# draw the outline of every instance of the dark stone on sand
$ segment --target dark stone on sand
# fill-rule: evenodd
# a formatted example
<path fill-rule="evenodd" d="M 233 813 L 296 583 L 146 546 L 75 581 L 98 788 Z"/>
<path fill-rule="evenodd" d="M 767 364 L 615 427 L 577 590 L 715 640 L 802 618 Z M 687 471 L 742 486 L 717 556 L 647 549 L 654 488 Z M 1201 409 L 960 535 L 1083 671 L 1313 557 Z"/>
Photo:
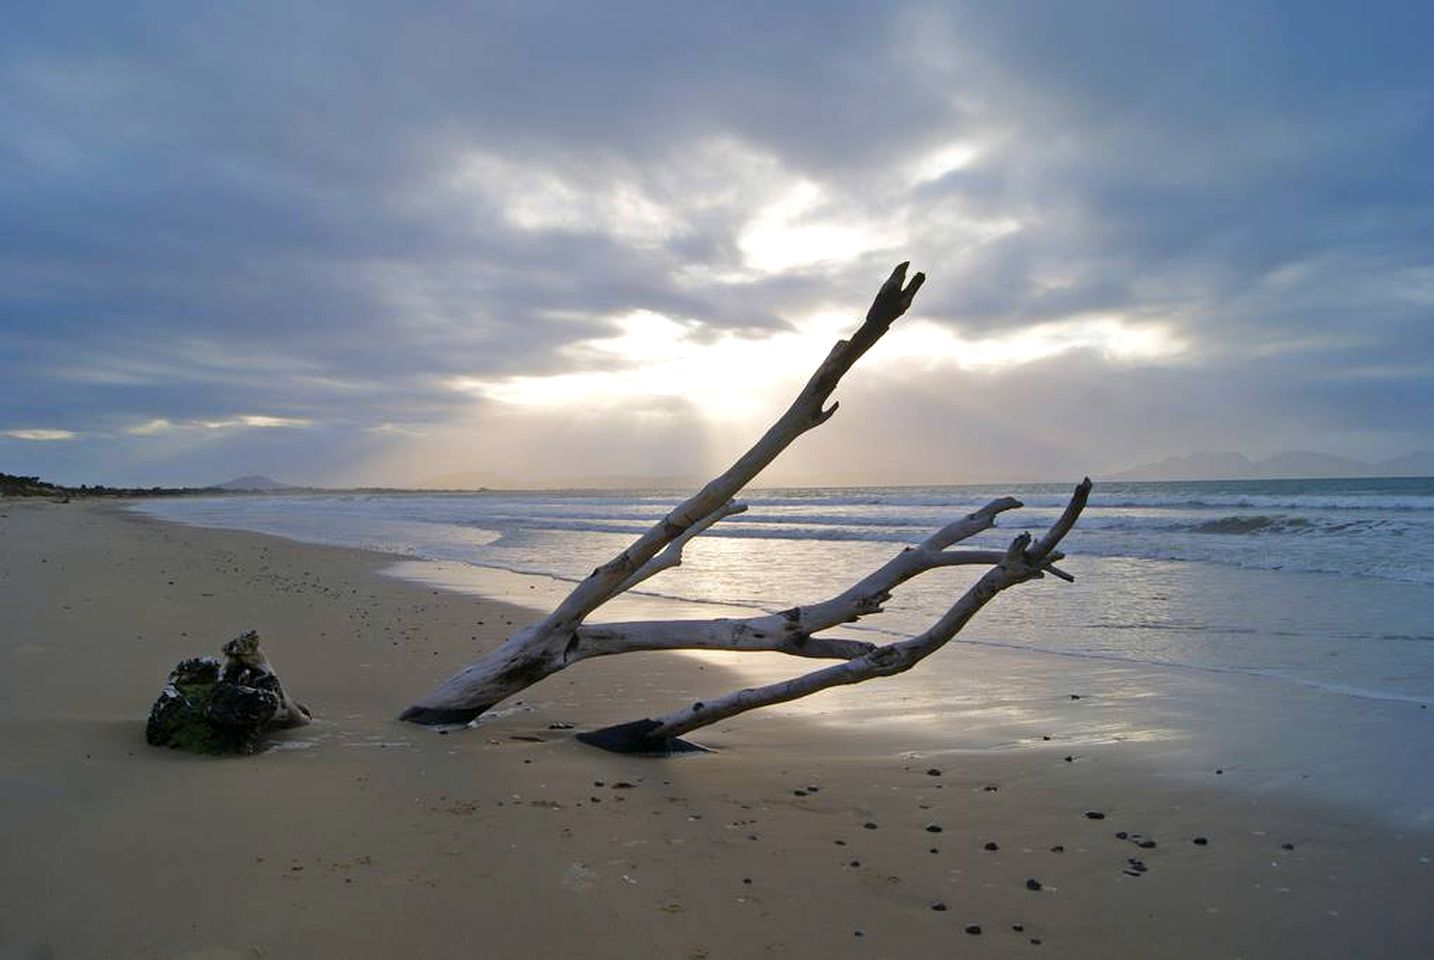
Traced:
<path fill-rule="evenodd" d="M 1143 849 L 1152 849 L 1158 846 L 1156 840 L 1146 839 L 1144 840 L 1137 841 L 1137 846 Z"/>
<path fill-rule="evenodd" d="M 806 791 L 801 789 L 797 789 L 792 791 L 794 796 L 800 797 L 804 797 L 808 795 Z"/>
<path fill-rule="evenodd" d="M 275 674 L 240 663 L 231 656 L 224 664 L 214 656 L 183 659 L 169 674 L 164 688 L 153 705 L 146 724 L 146 740 L 152 746 L 173 748 L 204 754 L 252 754 L 260 750 L 285 699 L 282 688 Z"/>
<path fill-rule="evenodd" d="M 1288 851 L 1291 851 L 1295 849 L 1295 844 L 1287 842 L 1281 844 L 1281 849 Z"/>
<path fill-rule="evenodd" d="M 1000 786 L 996 785 L 989 784 L 982 787 L 983 791 L 988 792 L 997 792 Z"/>
<path fill-rule="evenodd" d="M 1069 763 L 1073 762 L 1074 758 L 1073 755 L 1067 755 L 1063 758 L 1065 762 Z"/>
<path fill-rule="evenodd" d="M 926 771 L 928 776 L 938 777 L 942 775 L 942 771 L 937 768 L 931 768 Z"/>
<path fill-rule="evenodd" d="M 417 706 L 411 706 L 402 712 L 398 719 L 401 721 L 430 726 L 466 725 L 482 714 L 488 707 L 455 709 L 445 708 L 432 708 Z"/>
<path fill-rule="evenodd" d="M 1214 772 L 1218 775 L 1222 775 L 1224 772 L 1222 768 L 1217 768 Z"/>
<path fill-rule="evenodd" d="M 931 905 L 931 910 L 939 912 L 944 912 L 948 909 L 946 904 L 943 902 L 938 902 Z"/>
<path fill-rule="evenodd" d="M 1011 925 L 1011 929 L 1015 932 L 1024 932 L 1024 924 L 1017 923 Z"/>
<path fill-rule="evenodd" d="M 1085 817 L 1092 820 L 1105 820 L 1106 814 L 1102 812 L 1093 810 L 1087 810 L 1084 814 Z"/>
<path fill-rule="evenodd" d="M 574 728 L 574 724 L 566 721 L 559 721 L 548 724 L 547 730 L 565 730 Z"/>
<path fill-rule="evenodd" d="M 943 828 L 937 824 L 933 823 L 926 825 L 925 830 L 930 833 L 939 833 L 943 832 Z"/>
<path fill-rule="evenodd" d="M 1207 845 L 1209 842 L 1208 838 L 1201 836 L 1197 836 L 1192 839 L 1192 843 L 1196 845 L 1203 846 Z"/>
<path fill-rule="evenodd" d="M 1070 694 L 1070 700 L 1080 700 L 1082 697 L 1078 694 Z"/>
<path fill-rule="evenodd" d="M 982 929 L 980 925 L 974 924 L 966 926 L 964 929 L 965 933 L 969 935 L 978 936 L 982 934 Z"/>
<path fill-rule="evenodd" d="M 1042 938 L 1030 938 L 1029 942 L 1033 945 L 1042 945 Z"/>
<path fill-rule="evenodd" d="M 999 845 L 993 841 L 988 841 L 983 845 L 983 849 L 987 851 L 995 851 L 999 849 Z"/>
<path fill-rule="evenodd" d="M 261 728 L 271 720 L 279 706 L 279 697 L 270 690 L 257 687 L 221 682 L 214 687 L 207 713 L 209 721 L 221 727 L 239 731 L 251 728 L 262 734 Z"/>
<path fill-rule="evenodd" d="M 1129 838 L 1129 834 L 1125 831 L 1120 831 L 1115 833 L 1115 837 L 1121 840 L 1125 840 Z"/>
<path fill-rule="evenodd" d="M 861 861 L 857 860 L 852 860 L 848 862 L 850 867 L 856 868 L 861 866 Z"/>
<path fill-rule="evenodd" d="M 653 719 L 643 719 L 592 731 L 579 732 L 576 737 L 579 741 L 611 752 L 655 756 L 668 756 L 675 753 L 710 752 L 698 745 L 675 737 L 651 736 L 652 732 L 662 725 Z"/>
<path fill-rule="evenodd" d="M 867 822 L 863 824 L 863 828 L 869 830 L 874 830 L 878 829 L 878 825 L 873 822 Z"/>
<path fill-rule="evenodd" d="M 1050 851 L 1054 853 L 1062 853 L 1066 850 L 1063 845 L 1057 844 L 1050 847 Z"/>
<path fill-rule="evenodd" d="M 1033 891 L 1038 891 L 1042 889 L 1042 885 L 1040 881 L 1034 878 L 1028 878 L 1025 883 L 1026 889 Z"/>

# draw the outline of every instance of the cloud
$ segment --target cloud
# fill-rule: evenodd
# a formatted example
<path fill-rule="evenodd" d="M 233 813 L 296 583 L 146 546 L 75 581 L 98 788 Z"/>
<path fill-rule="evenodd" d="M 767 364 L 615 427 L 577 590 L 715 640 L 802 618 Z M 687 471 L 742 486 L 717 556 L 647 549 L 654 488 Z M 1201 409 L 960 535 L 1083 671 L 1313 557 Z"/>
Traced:
<path fill-rule="evenodd" d="M 20 440 L 41 442 L 71 440 L 76 438 L 77 434 L 69 430 L 55 429 L 12 429 L 0 432 L 0 435 Z"/>
<path fill-rule="evenodd" d="M 309 419 L 246 414 L 218 420 L 197 420 L 173 421 L 163 418 L 155 418 L 127 428 L 125 432 L 135 436 L 150 436 L 186 430 L 220 431 L 238 428 L 299 428 L 313 425 Z"/>
<path fill-rule="evenodd" d="M 1129 382 L 1097 424 L 1065 424 L 1091 459 L 1149 459 L 1223 430 L 1251 447 L 1336 442 L 1353 454 L 1397 454 L 1413 432 L 1399 426 L 1434 409 L 1430 221 L 1434 214 L 1433 69 L 1419 42 L 1434 26 L 1427 4 L 1217 3 L 1155 9 L 1121 4 L 911 3 L 732 4 L 718 6 L 437 3 L 415 13 L 368 3 L 226 8 L 144 2 L 16 10 L 0 42 L 0 423 L 66 422 L 73 443 L 26 446 L 38 465 L 85 472 L 78 480 L 171 481 L 177 472 L 263 473 L 256 457 L 285 457 L 293 480 L 342 481 L 479 419 L 500 433 L 518 388 L 580 404 L 593 458 L 657 421 L 698 433 L 755 417 L 777 375 L 800 380 L 827 347 L 808 335 L 833 315 L 856 319 L 894 260 L 910 258 L 931 277 L 890 356 L 856 372 L 891 386 L 881 363 L 907 371 L 898 394 L 932 405 L 955 381 L 998 393 L 1037 388 L 1058 364 L 1064 389 L 1093 397 Z M 656 367 L 703 392 L 696 399 L 641 382 Z M 641 341 L 650 356 L 616 356 L 599 345 Z M 1182 433 L 1150 421 L 1150 408 L 1166 409 Z M 922 442 L 895 426 L 893 450 Z M 1258 415 L 1230 412 L 1233 391 Z M 847 469 L 834 449 L 819 468 Z M 632 327 L 643 316 L 676 326 Z"/>

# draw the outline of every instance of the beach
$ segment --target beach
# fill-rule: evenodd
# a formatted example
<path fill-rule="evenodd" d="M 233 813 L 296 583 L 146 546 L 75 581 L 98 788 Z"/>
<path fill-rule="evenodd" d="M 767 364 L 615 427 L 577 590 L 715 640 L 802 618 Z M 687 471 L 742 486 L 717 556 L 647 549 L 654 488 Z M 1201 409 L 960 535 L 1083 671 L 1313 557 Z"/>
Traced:
<path fill-rule="evenodd" d="M 637 718 L 747 682 L 720 659 L 636 654 L 584 664 L 549 679 L 475 728 L 441 733 L 395 722 L 401 708 L 539 613 L 533 608 L 383 574 L 406 557 L 163 522 L 101 502 L 0 502 L 0 603 L 3 608 L 0 800 L 0 958 L 501 957 L 1325 957 L 1434 955 L 1434 834 L 1426 824 L 1382 820 L 1360 807 L 1244 780 L 1215 756 L 1139 736 L 1145 714 L 1126 667 L 1088 666 L 1066 680 L 1012 650 L 962 649 L 974 699 L 1024 688 L 1025 710 L 1000 717 L 1001 736 L 960 723 L 828 722 L 797 708 L 738 717 L 696 737 L 714 752 L 659 760 L 612 755 L 576 743 L 573 732 Z M 212 653 L 245 629 L 257 630 L 287 689 L 317 715 L 315 724 L 275 736 L 276 747 L 255 757 L 208 759 L 146 746 L 143 721 L 169 670 L 183 657 Z M 1430 742 L 1430 711 L 1411 703 L 1393 719 L 1415 744 Z M 878 682 L 844 696 L 892 697 Z M 1188 697 L 1219 697 L 1214 683 L 1186 688 Z M 1111 736 L 1088 735 L 1101 711 Z"/>

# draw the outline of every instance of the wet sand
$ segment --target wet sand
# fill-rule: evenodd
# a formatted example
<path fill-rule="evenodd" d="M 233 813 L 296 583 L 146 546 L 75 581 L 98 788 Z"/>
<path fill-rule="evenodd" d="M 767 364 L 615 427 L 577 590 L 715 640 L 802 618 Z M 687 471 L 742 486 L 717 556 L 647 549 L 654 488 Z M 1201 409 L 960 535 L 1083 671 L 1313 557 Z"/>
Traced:
<path fill-rule="evenodd" d="M 741 682 L 722 662 L 648 654 L 588 663 L 550 679 L 479 727 L 443 735 L 393 721 L 405 704 L 535 614 L 530 610 L 380 575 L 395 557 L 159 523 L 101 503 L 0 502 L 0 848 L 0 957 L 615 957 L 1322 957 L 1434 955 L 1434 834 L 1386 824 L 1352 809 L 1249 789 L 1234 773 L 1176 777 L 1140 741 L 1073 744 L 1065 735 L 1100 698 L 1043 692 L 1052 702 L 1015 719 L 1018 746 L 998 750 L 960 725 L 830 724 L 796 710 L 750 715 L 704 732 L 713 754 L 654 760 L 609 755 L 576 743 L 571 731 L 633 719 Z M 287 686 L 320 720 L 279 737 L 277 748 L 253 758 L 202 759 L 145 746 L 142 721 L 170 666 L 256 628 Z M 1001 690 L 1009 658 L 972 657 L 972 690 Z M 901 697 L 873 683 L 870 697 Z"/>

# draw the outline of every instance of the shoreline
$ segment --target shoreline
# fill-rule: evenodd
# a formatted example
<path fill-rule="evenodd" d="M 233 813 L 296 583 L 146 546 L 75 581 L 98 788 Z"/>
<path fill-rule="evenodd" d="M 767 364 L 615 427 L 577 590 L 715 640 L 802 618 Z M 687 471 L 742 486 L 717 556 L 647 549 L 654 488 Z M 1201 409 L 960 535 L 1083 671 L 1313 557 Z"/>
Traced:
<path fill-rule="evenodd" d="M 971 656 L 970 709 L 904 727 L 821 706 L 842 722 L 814 722 L 804 711 L 762 711 L 702 732 L 718 753 L 663 761 L 614 756 L 578 744 L 556 721 L 588 728 L 632 719 L 735 681 L 719 664 L 658 654 L 612 658 L 552 677 L 496 720 L 444 736 L 393 721 L 404 704 L 513 629 L 531 610 L 383 576 L 395 556 L 163 522 L 108 504 L 0 504 L 0 592 L 11 615 L 0 720 L 7 862 L 0 870 L 0 956 L 232 957 L 449 955 L 455 938 L 488 956 L 945 956 L 966 946 L 996 955 L 1323 956 L 1433 954 L 1434 832 L 1392 828 L 1352 810 L 1250 790 L 1237 769 L 1195 786 L 1141 760 L 1150 745 L 1089 742 L 1067 763 L 1068 739 L 979 747 L 977 717 L 1023 679 L 984 675 L 1012 658 Z M 141 728 L 150 703 L 178 658 L 210 652 L 247 627 L 257 628 L 288 689 L 318 712 L 319 723 L 280 736 L 281 748 L 251 758 L 213 761 L 145 747 Z M 1053 738 L 1110 700 L 1096 689 L 1086 699 L 1043 705 Z M 991 731 L 1032 719 L 987 716 Z"/>

